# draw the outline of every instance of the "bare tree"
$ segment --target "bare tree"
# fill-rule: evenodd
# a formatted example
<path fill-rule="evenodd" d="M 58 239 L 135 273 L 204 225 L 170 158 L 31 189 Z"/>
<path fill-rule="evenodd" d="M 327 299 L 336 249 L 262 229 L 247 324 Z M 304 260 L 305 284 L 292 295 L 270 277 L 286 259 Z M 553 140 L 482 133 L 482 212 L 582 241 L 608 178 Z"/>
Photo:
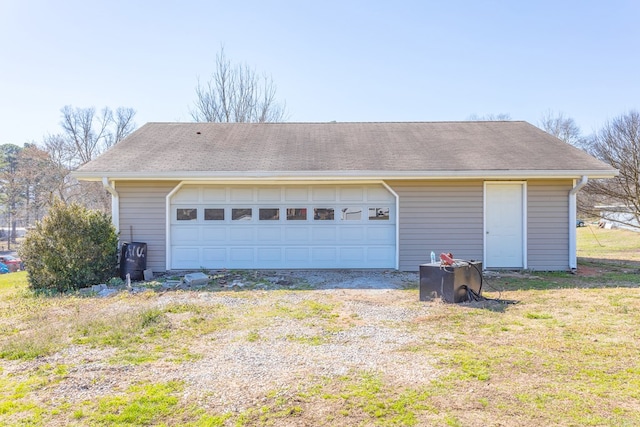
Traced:
<path fill-rule="evenodd" d="M 470 115 L 467 119 L 469 121 L 511 121 L 512 119 L 509 113 L 501 113 L 497 114 L 488 114 L 481 116 L 474 114 Z"/>
<path fill-rule="evenodd" d="M 61 109 L 62 119 L 60 123 L 68 139 L 68 141 L 74 149 L 74 153 L 80 164 L 86 163 L 95 157 L 100 151 L 100 144 L 105 135 L 110 118 L 105 113 L 101 117 L 97 117 L 95 108 L 73 108 L 70 106 L 66 106 Z M 94 123 L 98 121 L 98 127 L 96 128 Z"/>
<path fill-rule="evenodd" d="M 193 120 L 197 122 L 277 122 L 286 120 L 286 104 L 277 102 L 276 95 L 277 89 L 271 77 L 266 75 L 259 76 L 254 69 L 244 64 L 233 64 L 226 56 L 223 47 L 216 57 L 215 69 L 208 81 L 203 84 L 198 80 L 194 108 L 190 110 Z"/>
<path fill-rule="evenodd" d="M 640 221 L 640 112 L 632 110 L 606 123 L 604 127 L 591 138 L 588 142 L 587 148 L 590 153 L 619 170 L 619 175 L 613 179 L 605 180 L 595 180 L 590 182 L 587 187 L 587 191 L 599 202 L 612 206 L 610 210 L 628 214 L 633 220 L 619 221 L 630 226 L 637 226 Z"/>
<path fill-rule="evenodd" d="M 112 115 L 111 113 L 111 121 L 113 129 L 109 132 L 107 134 L 105 138 L 105 148 L 109 148 L 119 142 L 135 130 L 136 125 L 133 121 L 136 112 L 133 108 L 118 107 Z"/>
<path fill-rule="evenodd" d="M 136 113 L 134 109 L 121 107 L 116 110 L 115 116 L 111 108 L 105 107 L 97 114 L 95 107 L 83 108 L 74 108 L 70 106 L 66 106 L 61 109 L 62 118 L 60 123 L 63 130 L 63 141 L 67 144 L 66 151 L 74 154 L 70 157 L 75 161 L 75 166 L 85 164 L 124 138 L 135 129 L 134 117 Z"/>
<path fill-rule="evenodd" d="M 565 116 L 563 112 L 555 113 L 551 110 L 547 110 L 542 116 L 539 122 L 539 127 L 548 133 L 574 146 L 579 147 L 583 145 L 583 138 L 579 127 L 572 118 Z"/>

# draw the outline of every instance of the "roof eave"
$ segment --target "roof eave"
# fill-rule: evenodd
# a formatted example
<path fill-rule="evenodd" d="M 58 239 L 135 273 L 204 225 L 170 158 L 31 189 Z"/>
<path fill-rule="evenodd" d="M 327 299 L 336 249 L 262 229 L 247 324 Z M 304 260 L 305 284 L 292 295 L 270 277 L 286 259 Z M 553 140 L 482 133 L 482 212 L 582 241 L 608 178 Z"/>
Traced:
<path fill-rule="evenodd" d="M 232 180 L 236 181 L 275 180 L 289 181 L 308 180 L 328 181 L 341 180 L 422 180 L 446 179 L 571 179 L 586 176 L 591 179 L 612 178 L 618 175 L 618 170 L 610 170 L 482 170 L 460 171 L 295 171 L 207 171 L 187 172 L 183 171 L 167 172 L 88 172 L 76 171 L 71 174 L 77 179 L 87 181 L 101 181 L 105 177 L 110 180 L 166 180 L 219 181 Z"/>

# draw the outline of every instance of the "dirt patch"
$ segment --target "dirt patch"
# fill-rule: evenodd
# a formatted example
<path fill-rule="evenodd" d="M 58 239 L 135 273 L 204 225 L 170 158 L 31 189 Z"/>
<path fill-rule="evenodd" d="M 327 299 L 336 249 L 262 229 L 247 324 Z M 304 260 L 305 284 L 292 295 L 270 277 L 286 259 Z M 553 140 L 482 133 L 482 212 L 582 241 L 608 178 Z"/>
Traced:
<path fill-rule="evenodd" d="M 578 276 L 587 277 L 595 277 L 599 276 L 603 273 L 603 269 L 590 266 L 579 266 L 576 273 Z"/>

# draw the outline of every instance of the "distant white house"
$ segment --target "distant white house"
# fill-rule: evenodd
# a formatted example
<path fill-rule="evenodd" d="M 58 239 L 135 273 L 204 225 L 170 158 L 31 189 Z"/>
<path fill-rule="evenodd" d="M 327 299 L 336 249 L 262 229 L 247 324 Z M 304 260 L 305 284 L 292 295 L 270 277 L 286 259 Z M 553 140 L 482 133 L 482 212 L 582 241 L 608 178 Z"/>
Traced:
<path fill-rule="evenodd" d="M 607 206 L 596 206 L 595 208 L 600 211 L 600 225 L 605 228 L 617 227 L 627 229 L 634 231 L 640 231 L 640 224 L 636 215 L 629 207 L 621 205 L 611 205 Z"/>

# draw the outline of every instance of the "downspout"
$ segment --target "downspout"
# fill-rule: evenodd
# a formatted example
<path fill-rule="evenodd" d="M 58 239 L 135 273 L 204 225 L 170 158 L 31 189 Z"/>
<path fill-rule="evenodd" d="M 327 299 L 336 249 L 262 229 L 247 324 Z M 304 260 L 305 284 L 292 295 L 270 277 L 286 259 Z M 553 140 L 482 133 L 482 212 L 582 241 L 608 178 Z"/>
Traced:
<path fill-rule="evenodd" d="M 579 190 L 587 184 L 588 178 L 587 176 L 582 176 L 579 181 L 569 192 L 569 263 L 569 267 L 574 272 L 577 268 L 577 261 L 576 238 L 576 224 L 577 208 L 576 195 Z"/>
<path fill-rule="evenodd" d="M 112 222 L 115 228 L 117 233 L 119 233 L 119 195 L 115 188 L 115 187 L 112 183 L 111 184 L 106 176 L 102 178 L 103 187 L 111 194 L 112 198 Z"/>

